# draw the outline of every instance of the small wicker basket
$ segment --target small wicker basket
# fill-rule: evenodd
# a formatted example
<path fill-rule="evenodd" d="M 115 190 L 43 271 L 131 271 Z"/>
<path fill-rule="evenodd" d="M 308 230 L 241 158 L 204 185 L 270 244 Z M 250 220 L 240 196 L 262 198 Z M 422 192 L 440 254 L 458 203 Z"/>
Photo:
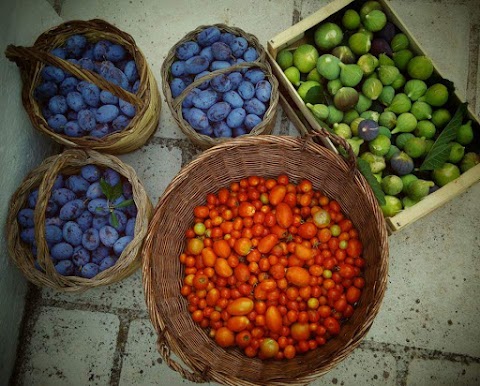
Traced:
<path fill-rule="evenodd" d="M 181 44 L 188 41 L 195 41 L 197 36 L 201 31 L 210 26 L 201 26 L 190 32 L 186 35 L 170 49 L 162 65 L 162 89 L 169 107 L 175 120 L 183 133 L 197 146 L 202 149 L 206 149 L 229 140 L 232 138 L 212 138 L 206 135 L 200 134 L 192 128 L 188 122 L 183 118 L 182 111 L 182 103 L 192 89 L 209 80 L 221 74 L 229 73 L 246 68 L 259 68 L 263 70 L 266 76 L 272 86 L 271 97 L 268 108 L 263 117 L 263 121 L 259 124 L 248 134 L 242 137 L 254 136 L 262 134 L 271 134 L 275 125 L 275 119 L 277 111 L 279 97 L 278 86 L 278 82 L 272 72 L 270 65 L 266 59 L 266 52 L 255 36 L 247 33 L 239 28 L 229 26 L 222 24 L 216 24 L 212 26 L 218 27 L 221 32 L 229 32 L 237 36 L 243 37 L 248 41 L 249 45 L 255 48 L 258 52 L 259 56 L 255 62 L 242 63 L 223 69 L 214 71 L 189 85 L 177 98 L 173 99 L 170 87 L 170 68 L 175 60 L 175 50 Z"/>
<path fill-rule="evenodd" d="M 45 159 L 40 166 L 30 172 L 12 197 L 6 225 L 8 249 L 10 257 L 29 281 L 39 286 L 46 286 L 64 292 L 77 292 L 100 286 L 112 284 L 123 279 L 131 274 L 140 267 L 141 257 L 140 251 L 147 231 L 153 208 L 145 190 L 132 167 L 128 166 L 116 157 L 90 150 L 72 149 Z M 128 245 L 118 259 L 115 265 L 90 279 L 74 276 L 63 276 L 57 273 L 51 259 L 45 237 L 45 210 L 51 195 L 52 187 L 59 172 L 66 175 L 77 173 L 81 167 L 88 164 L 112 168 L 129 181 L 132 186 L 133 199 L 137 208 L 137 214 L 133 240 Z M 39 189 L 37 203 L 34 211 L 35 237 L 37 244 L 37 259 L 39 264 L 45 271 L 44 273 L 34 267 L 34 257 L 30 247 L 20 240 L 20 226 L 17 220 L 17 215 L 20 210 L 25 207 L 30 192 L 36 188 Z"/>
<path fill-rule="evenodd" d="M 23 83 L 22 96 L 23 104 L 34 127 L 57 142 L 70 148 L 85 148 L 113 154 L 128 153 L 140 147 L 147 141 L 157 128 L 160 115 L 161 101 L 157 84 L 144 56 L 131 36 L 103 20 L 95 19 L 87 21 L 76 20 L 67 22 L 49 30 L 40 35 L 32 47 L 8 46 L 5 53 L 8 59 L 15 61 L 20 69 Z M 88 136 L 76 138 L 57 133 L 50 129 L 42 113 L 40 106 L 34 97 L 34 91 L 41 80 L 41 72 L 45 64 L 56 66 L 78 78 L 95 84 L 102 90 L 106 90 L 135 106 L 136 114 L 124 130 L 99 138 Z M 86 36 L 88 40 L 94 42 L 102 39 L 106 39 L 121 45 L 130 53 L 135 61 L 140 79 L 140 84 L 137 93 L 133 94 L 107 81 L 95 72 L 83 69 L 65 60 L 59 58 L 49 53 L 53 49 L 63 45 L 67 38 L 75 34 L 80 34 Z"/>
<path fill-rule="evenodd" d="M 167 188 L 157 205 L 144 243 L 143 277 L 146 300 L 152 323 L 158 334 L 158 350 L 169 366 L 190 381 L 199 382 L 213 381 L 228 385 L 303 385 L 314 380 L 334 367 L 357 347 L 369 329 L 379 309 L 386 288 L 388 265 L 388 246 L 386 225 L 380 208 L 368 184 L 355 166 L 355 157 L 350 148 L 348 161 L 315 143 L 309 136 L 305 139 L 282 136 L 272 136 L 266 135 L 232 140 L 209 149 L 182 169 Z M 250 359 L 237 349 L 222 349 L 193 320 L 187 308 L 187 302 L 180 293 L 184 268 L 178 257 L 183 252 L 185 231 L 193 221 L 193 208 L 197 205 L 204 205 L 206 195 L 250 175 L 259 175 L 267 178 L 276 177 L 285 172 L 294 183 L 304 178 L 311 180 L 314 187 L 340 203 L 342 210 L 355 224 L 364 247 L 363 256 L 366 260 L 365 275 L 366 285 L 354 314 L 342 328 L 342 333 L 320 348 L 290 360 L 277 361 Z M 172 351 L 189 367 L 189 371 L 170 357 Z M 344 140 L 332 136 L 333 141 L 348 147 Z M 331 136 L 327 131 L 314 135 Z"/>

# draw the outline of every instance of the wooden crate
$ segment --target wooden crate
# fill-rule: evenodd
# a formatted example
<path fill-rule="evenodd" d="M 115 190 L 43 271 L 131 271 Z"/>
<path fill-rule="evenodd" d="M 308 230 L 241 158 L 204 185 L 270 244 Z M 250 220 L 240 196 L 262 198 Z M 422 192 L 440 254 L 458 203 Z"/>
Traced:
<path fill-rule="evenodd" d="M 281 95 L 280 102 L 287 115 L 301 133 L 321 128 L 319 124 L 298 94 L 296 90 L 286 77 L 280 67 L 276 62 L 277 53 L 285 48 L 293 49 L 305 43 L 313 41 L 313 33 L 317 26 L 326 19 L 348 6 L 353 6 L 363 3 L 359 0 L 337 0 L 330 3 L 286 30 L 280 33 L 267 42 L 267 57 L 271 64 L 273 72 L 279 81 Z M 390 234 L 399 231 L 408 225 L 425 216 L 462 193 L 475 183 L 480 180 L 480 163 L 452 182 L 426 197 L 418 203 L 394 216 L 386 219 Z M 426 55 L 417 40 L 391 8 L 386 0 L 379 0 L 389 21 L 395 24 L 401 31 L 407 35 L 410 41 L 410 49 L 417 55 Z M 480 125 L 480 120 L 469 106 L 467 114 L 478 128 Z M 454 106 L 463 102 L 456 92 L 450 95 L 449 101 L 453 101 Z M 337 152 L 335 147 L 328 139 L 324 141 L 324 145 L 331 150 Z M 439 72 L 434 63 L 434 74 L 444 79 L 449 79 Z"/>

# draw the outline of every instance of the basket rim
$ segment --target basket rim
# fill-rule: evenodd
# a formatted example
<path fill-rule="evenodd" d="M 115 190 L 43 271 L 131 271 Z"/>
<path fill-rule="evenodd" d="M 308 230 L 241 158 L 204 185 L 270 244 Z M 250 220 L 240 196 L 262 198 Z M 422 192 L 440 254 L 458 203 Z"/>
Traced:
<path fill-rule="evenodd" d="M 142 184 L 133 168 L 114 156 L 87 149 L 69 149 L 59 154 L 48 157 L 38 166 L 31 170 L 11 197 L 6 227 L 7 237 L 7 247 L 10 257 L 13 262 L 30 282 L 39 286 L 45 286 L 62 292 L 81 292 L 91 288 L 108 285 L 123 279 L 131 274 L 141 266 L 141 248 L 148 229 L 148 224 L 152 214 L 153 206 Z M 65 170 L 74 171 L 87 164 L 93 164 L 105 168 L 109 167 L 115 170 L 132 184 L 133 198 L 138 211 L 133 239 L 119 257 L 115 265 L 90 279 L 74 276 L 64 276 L 57 273 L 49 256 L 48 247 L 44 238 L 39 236 L 45 233 L 45 208 L 52 192 L 52 186 L 58 173 Z M 34 210 L 35 232 L 39 257 L 39 263 L 44 269 L 44 273 L 34 267 L 34 258 L 30 247 L 23 243 L 19 237 L 20 226 L 17 222 L 17 215 L 20 209 L 24 208 L 26 200 L 31 192 L 35 187 L 39 191 L 37 203 Z"/>
<path fill-rule="evenodd" d="M 162 315 L 159 310 L 160 294 L 154 292 L 154 273 L 155 269 L 151 252 L 152 244 L 155 240 L 157 231 L 156 226 L 162 215 L 167 210 L 166 206 L 170 198 L 175 196 L 175 187 L 187 180 L 190 171 L 200 167 L 206 159 L 214 157 L 223 151 L 228 151 L 234 148 L 246 148 L 252 145 L 277 145 L 281 150 L 281 146 L 295 146 L 300 151 L 312 151 L 319 156 L 337 157 L 341 169 L 348 173 L 349 166 L 340 156 L 323 147 L 305 139 L 282 136 L 263 135 L 246 139 L 238 138 L 218 145 L 207 150 L 183 167 L 167 188 L 155 207 L 143 248 L 143 281 L 144 291 L 151 321 L 159 337 L 159 350 L 162 355 L 172 350 L 193 371 L 193 375 L 178 368 L 178 363 L 171 367 L 181 372 L 182 376 L 193 377 L 188 379 L 214 380 L 222 383 L 236 385 L 250 385 L 263 384 L 233 377 L 211 368 L 198 368 L 199 364 L 189 357 L 188 352 L 182 352 L 177 341 L 176 334 L 166 327 L 170 315 Z M 385 220 L 376 200 L 372 208 L 372 217 L 376 219 L 375 228 L 381 239 L 381 251 L 378 257 L 381 273 L 379 280 L 371 284 L 375 295 L 373 304 L 369 306 L 365 324 L 354 333 L 355 340 L 349 343 L 348 347 L 342 349 L 331 366 L 318 370 L 313 370 L 310 374 L 299 376 L 295 381 L 280 379 L 270 379 L 269 384 L 276 385 L 293 384 L 298 385 L 313 381 L 317 377 L 325 373 L 348 355 L 359 345 L 371 326 L 378 312 L 386 290 L 388 274 L 388 235 Z M 355 183 L 367 194 L 374 198 L 373 193 L 363 176 L 355 169 Z M 170 365 L 167 354 L 166 362 Z"/>
<path fill-rule="evenodd" d="M 255 35 L 249 33 L 237 27 L 232 27 L 225 24 L 218 23 L 210 25 L 202 25 L 189 32 L 173 45 L 168 52 L 161 68 L 162 85 L 162 89 L 165 99 L 174 119 L 182 132 L 196 145 L 204 149 L 207 149 L 218 144 L 230 141 L 232 138 L 213 138 L 195 131 L 187 121 L 183 117 L 181 110 L 181 102 L 188 94 L 191 89 L 201 84 L 206 80 L 222 74 L 238 71 L 246 67 L 260 67 L 266 74 L 268 79 L 272 86 L 272 91 L 268 109 L 265 113 L 261 123 L 251 130 L 252 131 L 242 136 L 246 137 L 263 134 L 271 134 L 275 121 L 276 112 L 279 101 L 279 85 L 278 81 L 274 75 L 270 65 L 266 58 L 266 51 L 258 40 Z M 259 53 L 259 57 L 253 62 L 247 62 L 234 65 L 227 68 L 213 71 L 206 76 L 193 82 L 176 98 L 172 97 L 169 81 L 169 70 L 172 64 L 175 60 L 175 51 L 178 46 L 186 41 L 195 40 L 197 35 L 203 30 L 210 27 L 216 27 L 223 31 L 233 31 L 238 36 L 246 38 L 248 42 L 254 46 Z"/>

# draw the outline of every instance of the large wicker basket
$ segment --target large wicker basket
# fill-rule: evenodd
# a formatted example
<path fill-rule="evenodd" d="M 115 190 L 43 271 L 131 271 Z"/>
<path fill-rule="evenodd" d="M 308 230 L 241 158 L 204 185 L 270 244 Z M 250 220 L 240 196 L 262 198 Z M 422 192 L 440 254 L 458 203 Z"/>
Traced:
<path fill-rule="evenodd" d="M 222 24 L 216 24 L 212 26 L 218 27 L 221 32 L 229 32 L 237 36 L 243 37 L 248 41 L 249 45 L 255 48 L 258 52 L 259 56 L 255 62 L 242 63 L 223 69 L 214 71 L 189 85 L 178 97 L 173 98 L 170 87 L 170 68 L 175 60 L 175 50 L 181 44 L 188 41 L 195 41 L 197 36 L 201 31 L 210 26 L 200 26 L 186 35 L 172 47 L 162 65 L 162 89 L 168 105 L 175 120 L 183 133 L 197 146 L 203 149 L 207 149 L 223 142 L 230 140 L 230 138 L 213 138 L 196 132 L 182 116 L 182 103 L 192 89 L 209 80 L 219 75 L 241 70 L 247 68 L 259 68 L 263 70 L 272 86 L 271 97 L 268 108 L 264 115 L 263 121 L 259 124 L 249 133 L 244 136 L 254 136 L 262 134 L 271 134 L 274 129 L 279 97 L 278 86 L 278 82 L 272 72 L 270 65 L 266 59 L 266 53 L 263 47 L 255 36 L 247 33 L 240 28 L 232 27 Z"/>
<path fill-rule="evenodd" d="M 152 213 L 153 207 L 144 188 L 133 169 L 114 156 L 100 153 L 92 150 L 72 149 L 48 158 L 38 167 L 29 173 L 12 197 L 6 225 L 8 248 L 11 259 L 22 272 L 29 281 L 39 286 L 46 286 L 60 291 L 69 292 L 82 291 L 99 286 L 108 285 L 123 279 L 131 274 L 140 267 L 141 259 L 141 249 Z M 137 214 L 133 240 L 128 245 L 122 253 L 114 266 L 100 273 L 91 279 L 74 276 L 63 276 L 57 273 L 52 262 L 45 238 L 45 210 L 52 191 L 52 187 L 59 172 L 65 175 L 77 173 L 81 167 L 88 164 L 92 164 L 113 169 L 128 180 L 132 186 L 133 199 L 137 208 Z M 37 269 L 34 265 L 34 258 L 30 246 L 22 242 L 20 238 L 20 226 L 17 220 L 17 215 L 20 210 L 25 207 L 30 192 L 36 188 L 39 189 L 37 203 L 34 210 L 35 238 L 37 242 L 37 259 L 44 272 Z"/>
<path fill-rule="evenodd" d="M 6 52 L 6 56 L 20 67 L 23 84 L 22 95 L 23 104 L 34 127 L 57 142 L 71 148 L 85 148 L 113 154 L 120 154 L 130 152 L 142 146 L 156 130 L 160 116 L 161 102 L 157 84 L 144 55 L 140 50 L 131 36 L 103 20 L 96 19 L 87 21 L 76 20 L 67 22 L 49 30 L 40 35 L 32 47 L 8 46 Z M 109 91 L 120 98 L 136 106 L 136 114 L 124 130 L 99 138 L 88 136 L 76 138 L 57 133 L 50 129 L 34 96 L 34 91 L 41 80 L 41 71 L 45 64 L 56 66 L 78 78 L 96 84 L 100 89 Z M 95 42 L 102 39 L 106 39 L 119 44 L 126 48 L 135 61 L 140 79 L 140 87 L 135 95 L 107 81 L 102 77 L 94 72 L 83 69 L 65 60 L 59 58 L 49 53 L 52 49 L 63 45 L 67 38 L 75 34 L 85 35 L 89 41 Z"/>
<path fill-rule="evenodd" d="M 158 334 L 158 350 L 169 366 L 190 381 L 199 382 L 213 381 L 229 385 L 304 385 L 330 370 L 355 349 L 369 329 L 378 311 L 386 288 L 388 264 L 387 232 L 383 215 L 367 182 L 355 167 L 355 158 L 351 150 L 349 162 L 309 139 L 266 135 L 232 140 L 209 149 L 182 169 L 167 188 L 155 210 L 144 245 L 143 275 L 145 296 L 152 323 Z M 187 309 L 187 302 L 180 293 L 184 268 L 178 259 L 184 248 L 184 233 L 193 221 L 193 208 L 197 205 L 204 205 L 206 195 L 250 175 L 260 175 L 266 178 L 275 177 L 285 172 L 295 183 L 304 178 L 310 179 L 315 187 L 339 202 L 343 211 L 353 222 L 359 231 L 364 247 L 363 256 L 366 260 L 365 275 L 366 285 L 354 314 L 342 328 L 342 333 L 320 348 L 290 360 L 276 361 L 264 361 L 248 358 L 237 349 L 222 349 L 193 320 Z M 172 351 L 189 367 L 189 371 L 171 358 Z"/>

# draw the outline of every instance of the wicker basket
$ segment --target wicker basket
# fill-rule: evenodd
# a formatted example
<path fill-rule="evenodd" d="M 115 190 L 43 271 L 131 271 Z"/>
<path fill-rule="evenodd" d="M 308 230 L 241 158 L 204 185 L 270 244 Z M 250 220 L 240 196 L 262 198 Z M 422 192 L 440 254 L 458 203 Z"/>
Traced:
<path fill-rule="evenodd" d="M 20 69 L 23 83 L 22 98 L 24 106 L 34 127 L 59 143 L 71 148 L 85 148 L 113 154 L 120 154 L 130 152 L 142 146 L 155 131 L 159 122 L 161 102 L 157 84 L 144 56 L 131 36 L 103 20 L 95 19 L 87 21 L 69 21 L 47 31 L 40 35 L 32 47 L 23 47 L 8 45 L 6 52 L 7 58 L 15 62 Z M 33 94 L 34 90 L 41 80 L 41 71 L 45 64 L 56 66 L 78 78 L 95 84 L 102 90 L 106 90 L 135 106 L 136 114 L 124 130 L 99 138 L 88 136 L 76 138 L 57 133 L 50 129 Z M 135 95 L 115 85 L 108 82 L 102 77 L 94 72 L 83 69 L 65 60 L 59 58 L 49 53 L 52 49 L 63 45 L 67 38 L 75 34 L 85 35 L 89 41 L 96 41 L 106 39 L 119 44 L 126 48 L 135 61 L 140 79 L 140 87 Z"/>
<path fill-rule="evenodd" d="M 140 267 L 141 257 L 140 252 L 152 213 L 153 207 L 146 193 L 133 168 L 125 164 L 116 157 L 90 150 L 70 149 L 58 155 L 47 158 L 41 165 L 29 173 L 12 197 L 6 225 L 8 249 L 11 258 L 28 280 L 37 285 L 50 287 L 60 291 L 69 292 L 77 292 L 104 285 L 108 285 L 123 279 L 131 274 Z M 132 186 L 133 199 L 138 210 L 133 239 L 122 253 L 114 266 L 100 273 L 91 279 L 73 276 L 63 276 L 57 273 L 51 260 L 47 244 L 44 237 L 45 231 L 45 211 L 55 179 L 59 172 L 67 175 L 77 173 L 81 167 L 88 164 L 92 164 L 113 169 L 128 180 Z M 20 226 L 17 221 L 17 214 L 26 204 L 30 192 L 36 188 L 39 189 L 37 204 L 34 211 L 35 235 L 37 242 L 37 257 L 39 265 L 44 269 L 44 273 L 34 267 L 34 257 L 30 247 L 20 240 Z"/>
<path fill-rule="evenodd" d="M 156 208 L 144 243 L 143 277 L 146 300 L 152 323 L 158 334 L 158 350 L 169 366 L 190 381 L 199 382 L 213 381 L 228 385 L 304 385 L 330 370 L 355 349 L 369 329 L 378 311 L 386 288 L 388 264 L 387 232 L 382 212 L 367 182 L 355 167 L 355 158 L 351 150 L 348 163 L 341 157 L 308 139 L 277 136 L 259 136 L 232 140 L 206 151 L 182 169 L 167 188 Z M 363 256 L 366 260 L 365 274 L 366 284 L 355 312 L 342 328 L 342 333 L 320 348 L 290 360 L 276 361 L 264 361 L 248 358 L 238 349 L 222 349 L 193 320 L 187 308 L 187 302 L 180 293 L 184 269 L 178 258 L 184 249 L 184 233 L 193 221 L 193 207 L 204 204 L 206 195 L 250 175 L 259 175 L 269 179 L 285 172 L 295 183 L 304 177 L 312 181 L 314 188 L 337 200 L 346 216 L 352 220 L 358 230 L 364 246 Z M 189 367 L 188 371 L 170 357 L 172 351 Z M 338 143 L 346 144 L 344 140 L 333 138 Z"/>
<path fill-rule="evenodd" d="M 203 149 L 207 149 L 211 147 L 229 140 L 231 138 L 212 138 L 206 135 L 200 134 L 193 129 L 187 121 L 183 119 L 182 112 L 182 103 L 191 90 L 204 82 L 222 74 L 238 71 L 245 68 L 261 68 L 265 73 L 272 86 L 271 97 L 269 107 L 264 115 L 263 121 L 244 137 L 262 134 L 271 134 L 274 128 L 279 96 L 278 87 L 278 82 L 272 72 L 270 65 L 266 60 L 266 52 L 254 35 L 249 34 L 238 28 L 232 27 L 222 24 L 214 24 L 222 32 L 229 32 L 237 36 L 242 36 L 248 41 L 249 45 L 254 47 L 260 55 L 255 62 L 242 63 L 228 68 L 214 71 L 189 85 L 175 100 L 172 96 L 169 82 L 171 78 L 170 72 L 170 68 L 175 60 L 175 49 L 181 44 L 187 41 L 195 41 L 197 36 L 201 31 L 210 26 L 200 26 L 186 35 L 170 49 L 162 65 L 162 89 L 169 107 L 175 120 L 183 133 L 197 146 Z"/>

